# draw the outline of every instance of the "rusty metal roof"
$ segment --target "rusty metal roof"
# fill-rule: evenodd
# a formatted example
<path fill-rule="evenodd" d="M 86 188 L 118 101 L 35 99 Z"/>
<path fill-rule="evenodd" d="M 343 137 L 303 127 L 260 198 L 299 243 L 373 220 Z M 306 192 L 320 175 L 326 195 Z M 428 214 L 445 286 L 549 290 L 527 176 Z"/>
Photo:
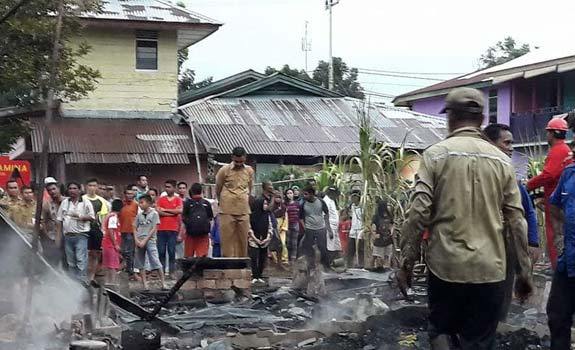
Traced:
<path fill-rule="evenodd" d="M 98 119 L 56 118 L 51 129 L 50 153 L 64 153 L 67 163 L 133 163 L 156 164 L 189 164 L 188 154 L 194 154 L 194 149 L 189 126 L 179 126 L 171 120 L 125 119 Z M 31 148 L 33 152 L 41 151 L 43 118 L 31 118 L 33 129 L 31 136 Z M 199 152 L 205 153 L 205 149 L 199 144 Z"/>
<path fill-rule="evenodd" d="M 189 23 L 197 23 L 220 24 L 215 20 L 200 14 L 162 0 L 102 0 L 102 11 L 97 13 L 87 13 L 79 16 L 85 18 L 119 20 L 128 20 L 154 22 Z"/>
<path fill-rule="evenodd" d="M 190 164 L 188 155 L 184 154 L 159 154 L 123 153 L 65 153 L 65 162 L 68 164 L 114 164 L 125 163 L 148 164 Z"/>
<path fill-rule="evenodd" d="M 229 154 L 234 147 L 243 146 L 250 154 L 259 155 L 312 156 L 335 156 L 343 154 L 354 154 L 359 150 L 358 137 L 358 113 L 365 107 L 361 101 L 349 98 L 331 98 L 308 96 L 262 96 L 226 97 L 215 97 L 193 102 L 180 108 L 188 121 L 192 123 L 208 152 L 218 154 Z M 424 149 L 444 138 L 446 125 L 444 119 L 389 106 L 371 104 L 366 110 L 375 126 L 377 139 L 394 147 L 399 147 L 405 139 L 405 146 L 412 149 Z"/>

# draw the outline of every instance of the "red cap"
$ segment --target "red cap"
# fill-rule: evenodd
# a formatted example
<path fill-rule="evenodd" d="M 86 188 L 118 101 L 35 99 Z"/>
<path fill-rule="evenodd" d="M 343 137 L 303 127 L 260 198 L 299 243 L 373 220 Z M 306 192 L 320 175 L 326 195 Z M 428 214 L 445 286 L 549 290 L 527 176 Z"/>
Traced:
<path fill-rule="evenodd" d="M 566 121 L 564 119 L 560 118 L 553 118 L 555 119 L 551 119 L 547 125 L 546 130 L 550 130 L 567 131 L 568 129 L 568 125 Z"/>

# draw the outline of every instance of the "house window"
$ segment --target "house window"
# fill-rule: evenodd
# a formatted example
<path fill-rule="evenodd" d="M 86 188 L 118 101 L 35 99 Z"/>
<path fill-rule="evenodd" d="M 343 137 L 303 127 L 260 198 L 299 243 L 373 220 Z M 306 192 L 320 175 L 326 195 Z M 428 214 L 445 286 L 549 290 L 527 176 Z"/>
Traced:
<path fill-rule="evenodd" d="M 158 44 L 157 40 L 145 39 L 136 39 L 136 69 L 143 70 L 157 70 L 158 66 Z"/>
<path fill-rule="evenodd" d="M 497 93 L 497 89 L 493 89 L 489 90 L 488 100 L 489 116 L 489 123 L 497 123 Z"/>
<path fill-rule="evenodd" d="M 137 30 L 135 34 L 136 34 L 136 69 L 141 70 L 158 70 L 158 31 L 141 30 Z"/>

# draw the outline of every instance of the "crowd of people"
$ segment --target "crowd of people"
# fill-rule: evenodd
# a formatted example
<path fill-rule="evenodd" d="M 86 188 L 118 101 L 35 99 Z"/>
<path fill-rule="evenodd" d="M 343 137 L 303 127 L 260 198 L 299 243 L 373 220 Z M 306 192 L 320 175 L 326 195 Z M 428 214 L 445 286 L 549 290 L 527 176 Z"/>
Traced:
<path fill-rule="evenodd" d="M 401 257 L 395 278 L 405 295 L 410 287 L 414 265 L 421 261 L 422 247 L 428 269 L 429 333 L 433 349 L 448 349 L 453 345 L 466 349 L 494 349 L 497 324 L 506 318 L 513 295 L 524 302 L 532 292 L 531 276 L 534 264 L 540 257 L 539 240 L 534 203 L 528 192 L 544 187 L 545 230 L 547 253 L 554 275 L 547 307 L 552 349 L 569 349 L 575 304 L 575 179 L 575 161 L 565 141 L 569 124 L 562 118 L 551 119 L 546 128 L 550 149 L 542 173 L 526 182 L 518 181 L 512 164 L 513 136 L 509 127 L 501 124 L 491 124 L 482 129 L 485 102 L 482 92 L 469 88 L 457 88 L 447 95 L 444 111 L 447 115 L 449 137 L 423 152 L 405 223 L 401 227 Z M 385 200 L 378 201 L 371 223 L 365 222 L 360 190 L 355 190 L 343 197 L 335 187 L 318 190 L 313 181 L 305 185 L 276 189 L 270 181 L 262 182 L 260 194 L 254 195 L 254 170 L 246 163 L 247 153 L 242 147 L 235 147 L 230 163 L 221 167 L 216 176 L 215 199 L 204 199 L 205 185 L 166 180 L 162 191 L 149 187 L 147 176 L 138 176 L 136 184 L 126 186 L 120 199 L 115 196 L 113 188 L 90 178 L 83 184 L 69 182 L 63 192 L 55 178 L 45 178 L 45 198 L 42 206 L 40 238 L 43 255 L 54 265 L 61 264 L 77 279 L 90 282 L 103 267 L 108 283 L 114 283 L 120 268 L 147 287 L 147 271 L 156 271 L 161 283 L 174 276 L 176 259 L 182 257 L 250 257 L 252 265 L 253 283 L 264 283 L 264 271 L 269 261 L 284 269 L 302 256 L 313 269 L 318 261 L 324 270 L 331 270 L 340 256 L 348 267 L 365 267 L 365 243 L 372 245 L 373 266 L 380 268 L 392 266 L 395 232 L 393 211 Z M 6 195 L 0 202 L 15 223 L 28 233 L 33 231 L 36 206 L 33 190 L 12 180 L 6 184 Z M 348 203 L 337 203 L 345 196 Z"/>
<path fill-rule="evenodd" d="M 65 187 L 52 177 L 45 178 L 39 238 L 42 253 L 53 266 L 62 266 L 75 278 L 83 282 L 93 281 L 99 272 L 104 272 L 106 283 L 115 284 L 119 270 L 127 272 L 132 280 L 140 280 L 148 289 L 147 276 L 152 270 L 164 286 L 164 279 L 175 279 L 176 259 L 184 257 L 250 257 L 252 262 L 253 283 L 264 283 L 263 271 L 270 260 L 279 268 L 285 270 L 299 257 L 304 256 L 313 266 L 317 248 L 323 268 L 332 269 L 337 258 L 343 257 L 348 267 L 364 267 L 363 212 L 359 203 L 360 191 L 350 193 L 350 205 L 339 206 L 340 192 L 335 188 L 327 188 L 320 194 L 312 181 L 301 189 L 297 185 L 276 190 L 270 181 L 262 182 L 260 195 L 253 192 L 254 170 L 246 164 L 246 151 L 239 147 L 233 150 L 231 163 L 222 167 L 216 175 L 215 199 L 204 199 L 207 186 L 197 183 L 191 184 L 166 179 L 162 190 L 149 187 L 147 176 L 139 176 L 134 184 L 125 186 L 121 195 L 115 193 L 115 186 L 103 184 L 96 178 L 87 179 L 84 183 L 68 182 Z M 7 210 L 10 217 L 31 239 L 34 226 L 36 204 L 33 190 L 26 186 L 20 187 L 16 180 L 10 180 L 6 185 L 6 196 L 0 200 L 0 206 Z M 372 223 L 378 237 L 374 242 L 374 257 L 389 264 L 391 257 L 391 234 L 393 218 L 383 201 Z"/>

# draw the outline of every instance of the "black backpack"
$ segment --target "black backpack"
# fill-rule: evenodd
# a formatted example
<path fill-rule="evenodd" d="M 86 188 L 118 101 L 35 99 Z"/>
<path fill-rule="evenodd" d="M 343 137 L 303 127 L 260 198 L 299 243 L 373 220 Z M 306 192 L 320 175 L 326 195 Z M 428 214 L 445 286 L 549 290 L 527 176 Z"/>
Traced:
<path fill-rule="evenodd" d="M 196 201 L 189 198 L 185 203 L 186 206 L 190 206 L 183 221 L 185 225 L 187 234 L 191 236 L 200 236 L 204 235 L 209 234 L 211 227 L 210 223 L 210 219 L 207 208 L 210 206 L 210 203 L 204 200 Z"/>

